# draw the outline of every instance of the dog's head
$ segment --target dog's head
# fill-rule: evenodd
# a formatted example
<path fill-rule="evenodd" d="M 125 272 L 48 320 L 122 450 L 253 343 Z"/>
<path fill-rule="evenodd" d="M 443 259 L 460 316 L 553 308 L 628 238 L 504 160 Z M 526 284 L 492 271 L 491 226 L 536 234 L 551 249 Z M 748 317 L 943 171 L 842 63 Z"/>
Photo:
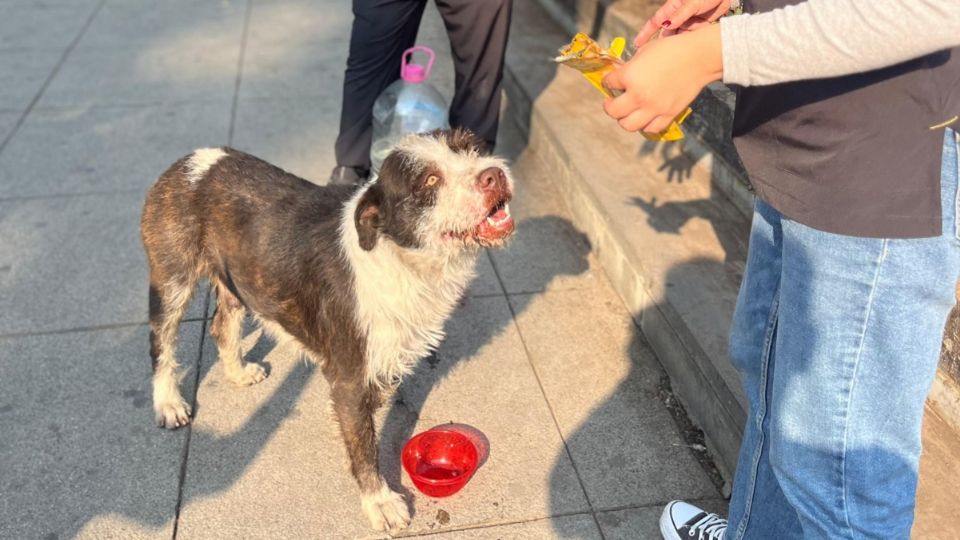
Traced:
<path fill-rule="evenodd" d="M 382 164 L 377 180 L 368 186 L 358 203 L 354 217 L 361 247 L 366 250 L 372 250 L 381 237 L 386 237 L 402 247 L 415 249 L 420 248 L 452 252 L 474 247 L 502 245 L 513 232 L 515 226 L 507 205 L 512 197 L 513 182 L 506 164 L 499 158 L 482 155 L 482 142 L 466 129 L 436 131 L 404 138 Z"/>

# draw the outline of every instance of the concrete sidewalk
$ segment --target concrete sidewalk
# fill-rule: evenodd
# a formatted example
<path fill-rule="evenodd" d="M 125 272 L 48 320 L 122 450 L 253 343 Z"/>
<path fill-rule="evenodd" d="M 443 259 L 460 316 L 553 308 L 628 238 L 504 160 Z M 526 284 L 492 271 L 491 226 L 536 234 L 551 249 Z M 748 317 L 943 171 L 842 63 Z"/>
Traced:
<path fill-rule="evenodd" d="M 237 389 L 224 379 L 207 331 L 210 302 L 206 289 L 199 291 L 181 333 L 180 360 L 193 369 L 184 384 L 196 399 L 194 424 L 171 433 L 153 427 L 147 347 L 146 268 L 137 230 L 144 190 L 169 163 L 196 147 L 228 144 L 263 157 L 296 174 L 321 183 L 333 166 L 332 149 L 338 123 L 341 80 L 351 17 L 344 0 L 210 1 L 4 0 L 0 22 L 0 434 L 0 538 L 352 538 L 373 536 L 360 510 L 357 489 L 343 466 L 346 454 L 326 415 L 327 387 L 317 370 L 251 328 L 244 342 L 248 357 L 268 364 L 272 376 L 253 388 Z M 389 482 L 409 492 L 417 514 L 406 535 L 438 535 L 459 538 L 658 538 L 656 522 L 663 503 L 675 498 L 695 499 L 720 512 L 725 504 L 665 405 L 664 373 L 564 207 L 538 156 L 505 118 L 499 150 L 513 160 L 517 181 L 518 238 L 508 250 L 484 254 L 468 297 L 449 325 L 446 342 L 401 388 L 396 401 L 382 410 L 381 461 Z M 464 490 L 452 498 L 436 500 L 417 494 L 399 468 L 398 451 L 411 434 L 453 420 L 484 431 L 492 446 L 489 460 Z M 431 3 L 419 39 L 439 51 L 437 84 L 449 97 L 453 78 L 444 31 Z"/>

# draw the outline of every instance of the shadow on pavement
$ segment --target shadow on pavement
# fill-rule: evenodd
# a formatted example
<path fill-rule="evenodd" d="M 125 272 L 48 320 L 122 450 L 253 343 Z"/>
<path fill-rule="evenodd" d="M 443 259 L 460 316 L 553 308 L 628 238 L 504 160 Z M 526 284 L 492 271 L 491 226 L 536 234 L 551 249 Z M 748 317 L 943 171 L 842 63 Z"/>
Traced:
<path fill-rule="evenodd" d="M 448 356 L 444 347 L 420 363 L 413 374 L 400 385 L 388 407 L 380 438 L 382 472 L 390 485 L 395 488 L 402 488 L 399 454 L 403 446 L 412 435 L 422 409 L 434 387 L 440 384 L 459 364 L 475 357 L 480 350 L 508 327 L 514 324 L 514 317 L 519 315 L 541 291 L 545 290 L 556 277 L 582 274 L 588 270 L 589 243 L 584 234 L 580 232 L 566 219 L 556 216 L 542 216 L 519 221 L 516 234 L 537 237 L 545 234 L 560 235 L 567 239 L 572 251 L 569 257 L 561 257 L 546 262 L 541 271 L 534 273 L 540 281 L 533 286 L 530 293 L 511 295 L 510 302 L 513 307 L 513 313 L 505 310 L 503 318 L 473 328 L 473 332 L 466 336 L 466 342 L 457 343 L 455 356 Z M 463 307 L 453 315 L 454 319 L 463 315 Z M 468 304 L 473 300 L 468 297 L 463 301 Z M 477 403 L 476 407 L 483 407 L 483 403 Z"/>
<path fill-rule="evenodd" d="M 662 505 L 674 499 L 700 501 L 712 511 L 725 513 L 726 507 L 719 490 L 724 482 L 706 449 L 703 434 L 690 420 L 674 392 L 669 379 L 639 326 L 633 324 L 622 354 L 629 364 L 626 374 L 589 371 L 583 374 L 582 385 L 607 388 L 610 376 L 621 379 L 597 403 L 574 430 L 565 436 L 565 443 L 577 468 L 591 506 L 596 512 L 606 538 L 659 538 L 659 531 L 649 516 L 658 515 Z M 555 457 L 550 489 L 551 513 L 557 515 L 566 502 L 558 496 L 564 481 L 567 458 L 563 455 Z M 659 306 L 651 306 L 633 318 L 638 321 L 645 317 L 660 317 Z M 693 261 L 700 271 L 707 265 L 717 272 L 722 271 L 722 264 L 715 261 Z M 682 284 L 683 265 L 667 278 Z M 566 534 L 556 525 L 554 531 L 558 538 L 577 538 Z"/>

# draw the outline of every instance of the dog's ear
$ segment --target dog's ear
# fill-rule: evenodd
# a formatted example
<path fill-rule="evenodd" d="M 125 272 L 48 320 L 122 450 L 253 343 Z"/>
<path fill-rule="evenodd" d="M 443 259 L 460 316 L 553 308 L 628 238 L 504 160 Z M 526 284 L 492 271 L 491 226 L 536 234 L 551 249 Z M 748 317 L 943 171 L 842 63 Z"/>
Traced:
<path fill-rule="evenodd" d="M 382 222 L 381 212 L 382 192 L 378 185 L 372 184 L 367 190 L 361 198 L 357 206 L 355 214 L 355 223 L 361 248 L 367 251 L 372 250 L 376 244 Z"/>

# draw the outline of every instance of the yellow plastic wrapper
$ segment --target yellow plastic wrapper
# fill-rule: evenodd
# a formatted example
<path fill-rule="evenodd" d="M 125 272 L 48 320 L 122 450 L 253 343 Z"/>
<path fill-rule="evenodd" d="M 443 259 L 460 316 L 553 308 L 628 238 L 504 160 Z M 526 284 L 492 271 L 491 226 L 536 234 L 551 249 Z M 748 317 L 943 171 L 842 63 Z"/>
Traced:
<path fill-rule="evenodd" d="M 622 57 L 626 42 L 624 38 L 618 37 L 613 40 L 609 48 L 605 49 L 584 33 L 577 33 L 569 44 L 558 50 L 559 55 L 553 61 L 577 70 L 596 88 L 606 96 L 615 98 L 621 92 L 607 88 L 602 81 L 606 75 L 624 63 Z M 689 107 L 675 119 L 666 130 L 657 134 L 642 133 L 645 138 L 655 141 L 676 141 L 685 138 L 680 125 L 693 111 Z"/>

